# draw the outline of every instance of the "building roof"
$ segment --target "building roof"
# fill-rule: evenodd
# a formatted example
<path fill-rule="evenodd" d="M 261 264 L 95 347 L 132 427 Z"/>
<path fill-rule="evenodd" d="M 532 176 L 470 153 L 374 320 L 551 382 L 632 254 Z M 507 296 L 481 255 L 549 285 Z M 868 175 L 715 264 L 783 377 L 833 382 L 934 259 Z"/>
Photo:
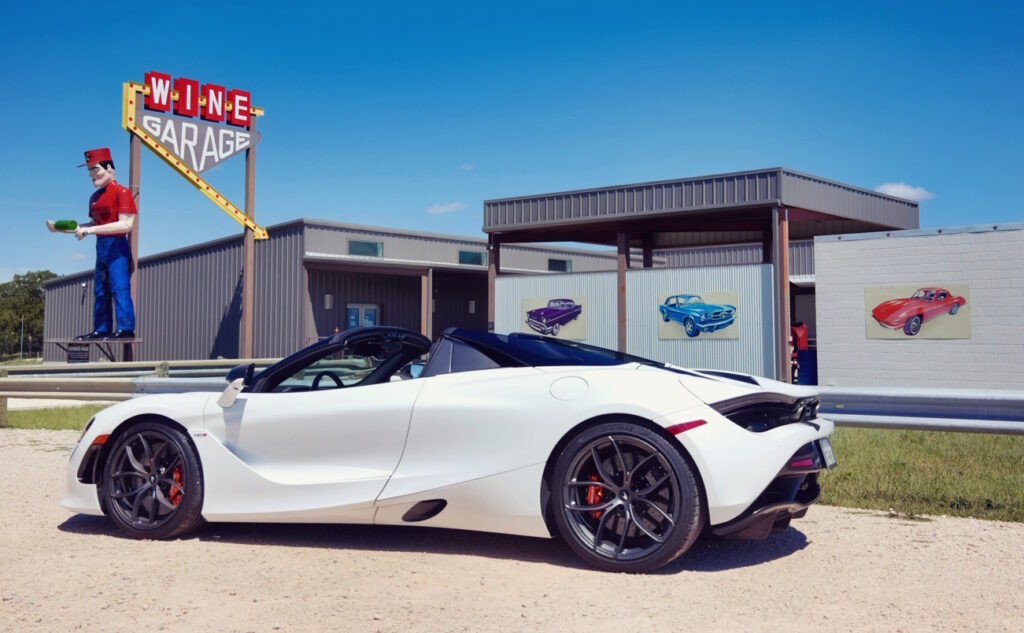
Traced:
<path fill-rule="evenodd" d="M 574 241 L 612 245 L 619 231 L 656 235 L 656 248 L 749 241 L 764 230 L 763 210 L 777 206 L 788 209 L 794 238 L 833 233 L 917 228 L 920 221 L 918 203 L 781 167 L 757 170 L 489 200 L 484 202 L 484 232 L 495 236 L 503 242 L 544 241 Z"/>

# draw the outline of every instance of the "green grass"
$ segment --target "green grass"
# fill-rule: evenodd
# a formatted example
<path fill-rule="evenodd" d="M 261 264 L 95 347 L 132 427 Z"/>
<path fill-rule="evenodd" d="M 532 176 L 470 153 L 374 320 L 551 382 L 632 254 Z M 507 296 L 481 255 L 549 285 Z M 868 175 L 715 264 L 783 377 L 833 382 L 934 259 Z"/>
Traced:
<path fill-rule="evenodd" d="M 91 417 L 109 405 L 87 405 L 85 406 L 8 411 L 8 427 L 24 429 L 82 430 Z"/>
<path fill-rule="evenodd" d="M 902 515 L 947 515 L 1024 522 L 1024 437 L 940 432 L 877 430 L 844 427 L 837 429 L 832 439 L 840 468 L 823 475 L 821 501 L 825 504 L 887 511 L 891 509 Z M 9 427 L 28 429 L 66 429 L 81 430 L 90 418 L 106 405 L 91 405 L 79 407 L 9 411 Z"/>
<path fill-rule="evenodd" d="M 1024 522 L 1024 437 L 1014 436 L 918 431 L 878 430 L 845 427 L 837 429 L 832 439 L 839 467 L 823 476 L 822 504 L 895 511 L 903 515 L 945 515 Z"/>

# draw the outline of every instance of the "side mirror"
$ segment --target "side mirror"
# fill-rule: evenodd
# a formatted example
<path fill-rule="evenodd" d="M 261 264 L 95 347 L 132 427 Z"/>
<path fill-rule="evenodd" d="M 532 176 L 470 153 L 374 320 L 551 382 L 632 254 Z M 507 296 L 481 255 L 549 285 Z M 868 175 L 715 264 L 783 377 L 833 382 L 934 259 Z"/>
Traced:
<path fill-rule="evenodd" d="M 218 398 L 217 403 L 221 408 L 230 408 L 234 403 L 238 395 L 244 388 L 244 378 L 238 378 L 229 383 L 229 384 Z"/>
<path fill-rule="evenodd" d="M 243 385 L 247 386 L 251 385 L 254 372 L 255 365 L 251 363 L 234 367 L 226 374 L 226 381 L 231 383 L 238 379 L 243 379 Z"/>

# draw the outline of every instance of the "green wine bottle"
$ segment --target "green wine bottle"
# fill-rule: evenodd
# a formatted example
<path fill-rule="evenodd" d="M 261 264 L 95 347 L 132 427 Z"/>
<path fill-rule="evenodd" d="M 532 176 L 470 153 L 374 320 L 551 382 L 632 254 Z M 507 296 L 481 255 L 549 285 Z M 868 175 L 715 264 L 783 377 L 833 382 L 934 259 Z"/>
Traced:
<path fill-rule="evenodd" d="M 72 231 L 76 230 L 78 226 L 76 220 L 59 220 L 54 223 L 54 229 L 62 231 Z"/>

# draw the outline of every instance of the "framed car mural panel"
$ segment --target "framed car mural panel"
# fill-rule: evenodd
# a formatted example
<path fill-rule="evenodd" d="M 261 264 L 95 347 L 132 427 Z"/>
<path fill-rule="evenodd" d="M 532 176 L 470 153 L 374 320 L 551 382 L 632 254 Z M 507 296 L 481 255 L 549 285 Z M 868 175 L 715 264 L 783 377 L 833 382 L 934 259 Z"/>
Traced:
<path fill-rule="evenodd" d="M 580 297 L 556 297 L 552 298 L 523 298 L 522 303 L 523 332 L 534 332 L 542 335 L 573 340 L 582 340 L 586 338 L 586 320 L 584 308 L 585 300 Z"/>
<path fill-rule="evenodd" d="M 866 335 L 868 339 L 893 339 L 904 340 L 927 339 L 971 339 L 971 305 L 969 285 L 961 283 L 939 283 L 865 288 L 865 317 Z"/>
<path fill-rule="evenodd" d="M 658 339 L 739 339 L 739 329 L 736 323 L 738 307 L 738 293 L 734 291 L 725 291 L 701 293 L 684 290 L 660 294 L 655 314 L 658 319 Z"/>

